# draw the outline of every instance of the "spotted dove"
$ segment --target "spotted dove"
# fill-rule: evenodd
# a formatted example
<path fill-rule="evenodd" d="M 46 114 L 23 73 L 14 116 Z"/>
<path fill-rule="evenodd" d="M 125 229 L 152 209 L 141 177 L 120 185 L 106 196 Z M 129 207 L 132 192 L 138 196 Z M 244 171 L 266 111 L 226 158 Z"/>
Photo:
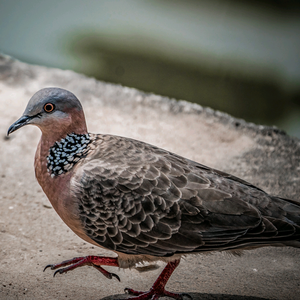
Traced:
<path fill-rule="evenodd" d="M 92 244 L 114 251 L 118 257 L 104 257 L 96 256 L 78 257 L 61 263 L 45 266 L 61 274 L 84 265 L 93 266 L 108 278 L 119 278 L 116 274 L 110 273 L 101 266 L 106 265 L 127 268 L 141 262 L 162 261 L 168 263 L 149 292 L 138 292 L 130 289 L 126 291 L 134 295 L 133 299 L 141 300 L 166 296 L 181 300 L 183 294 L 175 294 L 165 290 L 166 283 L 183 255 L 214 251 L 236 251 L 265 246 L 289 246 L 300 247 L 300 204 L 294 201 L 271 196 L 249 183 L 231 175 L 205 166 L 170 152 L 137 140 L 117 136 L 88 133 L 82 107 L 75 95 L 68 91 L 58 88 L 46 88 L 37 92 L 30 100 L 22 117 L 9 127 L 8 134 L 28 124 L 39 126 L 42 135 L 35 154 L 35 171 L 37 180 L 61 219 L 82 239 Z"/>

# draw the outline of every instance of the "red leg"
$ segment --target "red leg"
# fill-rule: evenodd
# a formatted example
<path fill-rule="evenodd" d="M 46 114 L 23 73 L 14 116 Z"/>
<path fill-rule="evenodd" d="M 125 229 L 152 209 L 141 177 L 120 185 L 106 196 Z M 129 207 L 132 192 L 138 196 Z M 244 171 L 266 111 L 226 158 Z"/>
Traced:
<path fill-rule="evenodd" d="M 187 296 L 191 298 L 188 294 L 182 294 L 172 293 L 165 290 L 165 286 L 170 277 L 175 269 L 179 264 L 181 260 L 174 260 L 176 261 L 169 262 L 164 269 L 155 282 L 149 292 L 144 292 L 136 291 L 132 289 L 126 288 L 125 291 L 126 292 L 135 296 L 128 299 L 137 300 L 146 300 L 151 298 L 153 300 L 157 299 L 161 297 L 165 296 L 180 300 L 183 299 L 183 296 Z"/>
<path fill-rule="evenodd" d="M 54 276 L 58 273 L 62 274 L 80 267 L 88 265 L 88 266 L 92 266 L 102 273 L 106 278 L 112 279 L 112 277 L 116 277 L 120 282 L 120 280 L 119 276 L 113 273 L 111 273 L 102 268 L 101 265 L 115 266 L 117 267 L 119 266 L 117 258 L 104 257 L 94 256 L 87 256 L 85 257 L 78 257 L 68 260 L 62 262 L 58 264 L 52 264 L 48 265 L 44 268 L 44 272 L 49 267 L 53 270 L 58 269 L 54 274 L 53 276 Z"/>

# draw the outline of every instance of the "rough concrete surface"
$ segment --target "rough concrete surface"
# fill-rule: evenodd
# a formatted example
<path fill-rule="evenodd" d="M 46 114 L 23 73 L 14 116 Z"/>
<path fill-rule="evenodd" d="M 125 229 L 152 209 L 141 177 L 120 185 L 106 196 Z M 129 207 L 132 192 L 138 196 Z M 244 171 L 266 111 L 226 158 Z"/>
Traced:
<path fill-rule="evenodd" d="M 142 273 L 134 270 L 106 268 L 120 275 L 121 281 L 105 279 L 95 268 L 85 267 L 53 278 L 50 269 L 43 273 L 44 266 L 77 256 L 94 255 L 112 255 L 112 253 L 87 244 L 70 231 L 53 210 L 34 177 L 33 158 L 40 134 L 37 128 L 28 126 L 6 138 L 7 129 L 22 114 L 29 99 L 36 91 L 44 87 L 55 86 L 65 88 L 75 93 L 83 104 L 90 133 L 109 133 L 135 138 L 151 143 L 212 167 L 228 172 L 247 180 L 274 195 L 299 200 L 300 141 L 286 135 L 278 129 L 250 124 L 219 112 L 182 101 L 179 102 L 155 95 L 143 93 L 134 89 L 97 81 L 74 72 L 24 64 L 5 56 L 0 56 L 0 154 L 0 288 L 0 299 L 94 299 L 124 297 L 123 291 L 126 286 L 139 290 L 148 290 L 162 269 Z M 246 252 L 239 258 L 224 253 L 190 256 L 184 259 L 167 284 L 169 291 L 190 293 L 194 299 L 300 299 L 300 249 L 267 247 Z"/>

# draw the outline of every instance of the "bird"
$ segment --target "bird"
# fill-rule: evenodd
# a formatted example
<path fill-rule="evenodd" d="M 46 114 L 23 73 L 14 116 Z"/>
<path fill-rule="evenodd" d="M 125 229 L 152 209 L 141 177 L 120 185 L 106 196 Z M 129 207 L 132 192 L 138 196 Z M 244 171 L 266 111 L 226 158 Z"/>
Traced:
<path fill-rule="evenodd" d="M 171 152 L 138 140 L 109 134 L 94 134 L 88 132 L 83 108 L 77 97 L 69 91 L 55 87 L 47 87 L 36 92 L 30 99 L 22 116 L 8 128 L 8 135 L 26 125 L 36 125 L 41 131 L 41 137 L 37 147 L 34 162 L 36 179 L 57 213 L 73 232 L 90 244 L 113 251 L 117 256 L 111 257 L 89 255 L 84 257 L 76 257 L 59 263 L 47 265 L 44 270 L 48 268 L 55 270 L 54 275 L 68 272 L 82 266 L 92 266 L 109 279 L 115 278 L 120 281 L 119 276 L 106 270 L 102 266 L 112 266 L 122 268 L 130 268 L 139 263 L 153 263 L 160 261 L 167 264 L 148 292 L 138 291 L 128 288 L 124 289 L 136 300 L 156 299 L 166 296 L 176 299 L 183 299 L 187 294 L 170 292 L 165 289 L 165 285 L 182 258 L 190 254 L 197 254 L 224 251 L 239 255 L 240 251 L 266 246 L 287 246 L 300 247 L 300 202 L 270 195 L 254 185 L 237 177 L 201 164 Z"/>

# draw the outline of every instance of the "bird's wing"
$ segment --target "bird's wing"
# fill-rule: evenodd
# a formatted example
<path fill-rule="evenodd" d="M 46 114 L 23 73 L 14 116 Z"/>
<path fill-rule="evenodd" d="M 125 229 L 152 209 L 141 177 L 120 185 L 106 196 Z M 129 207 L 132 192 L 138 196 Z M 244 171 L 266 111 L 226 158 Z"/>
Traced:
<path fill-rule="evenodd" d="M 216 250 L 233 249 L 238 245 L 243 244 L 248 245 L 253 238 L 264 236 L 276 235 L 276 227 L 267 219 L 262 217 L 261 212 L 253 205 L 260 200 L 254 197 L 259 197 L 268 204 L 270 200 L 266 194 L 247 183 L 229 175 L 211 169 L 159 148 L 137 141 L 114 136 L 102 136 L 96 148 L 86 159 L 77 170 L 73 184 L 76 196 L 79 200 L 79 210 L 82 223 L 87 235 L 100 245 L 106 248 L 129 254 L 141 254 L 157 256 L 170 256 L 176 253 L 185 253 Z"/>

